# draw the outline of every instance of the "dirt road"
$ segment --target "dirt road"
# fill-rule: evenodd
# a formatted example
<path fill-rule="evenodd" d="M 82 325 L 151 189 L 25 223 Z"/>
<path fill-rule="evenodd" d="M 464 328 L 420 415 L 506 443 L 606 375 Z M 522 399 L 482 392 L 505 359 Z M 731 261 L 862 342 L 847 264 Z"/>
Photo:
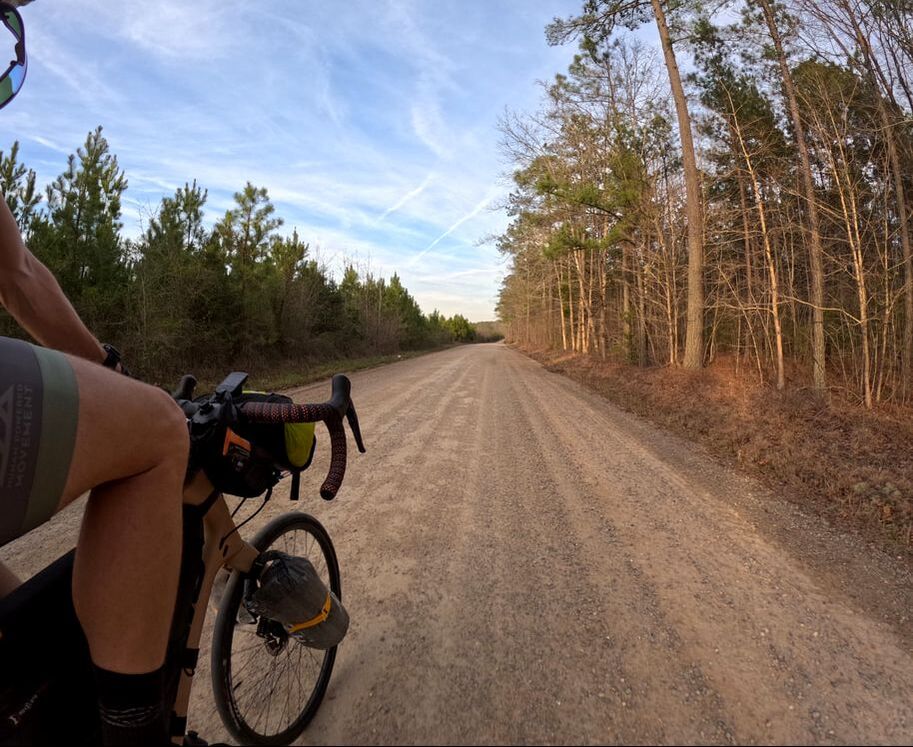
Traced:
<path fill-rule="evenodd" d="M 332 505 L 315 498 L 326 464 L 325 448 L 305 484 L 313 496 L 301 506 L 326 524 L 338 549 L 351 630 L 340 651 L 327 699 L 301 743 L 909 743 L 913 738 L 913 657 L 910 646 L 913 581 L 904 565 L 853 538 L 827 528 L 752 483 L 721 467 L 688 444 L 615 409 L 604 400 L 500 344 L 457 348 L 351 376 L 369 452 L 353 458 L 345 485 Z M 30 571 L 74 535 L 77 510 L 1 553 L 21 570 Z M 210 740 L 225 738 L 212 704 L 205 666 L 194 694 L 190 725 Z M 295 391 L 300 401 L 325 398 L 326 384 Z M 280 494 L 262 519 L 291 508 Z"/>

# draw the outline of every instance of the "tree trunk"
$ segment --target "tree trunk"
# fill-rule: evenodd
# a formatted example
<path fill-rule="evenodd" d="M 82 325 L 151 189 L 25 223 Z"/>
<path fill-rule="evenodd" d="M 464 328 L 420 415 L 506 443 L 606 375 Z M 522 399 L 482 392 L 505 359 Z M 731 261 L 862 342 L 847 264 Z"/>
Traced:
<path fill-rule="evenodd" d="M 762 8 L 776 53 L 800 159 L 805 201 L 807 206 L 810 245 L 809 252 L 809 262 L 812 285 L 812 296 L 811 300 L 813 316 L 812 335 L 813 375 L 813 387 L 822 392 L 826 387 L 826 360 L 825 355 L 823 253 L 820 235 L 817 199 L 815 194 L 808 149 L 800 116 L 795 90 L 784 52 L 780 35 L 769 0 L 757 0 Z"/>
<path fill-rule="evenodd" d="M 771 291 L 771 308 L 774 327 L 777 374 L 777 390 L 783 390 L 785 386 L 785 374 L 782 329 L 779 306 L 779 293 L 778 276 L 770 239 L 763 199 L 758 178 L 745 142 L 738 122 L 736 110 L 730 98 L 730 108 L 734 131 L 738 137 L 739 143 L 749 176 L 758 214 L 763 246 L 768 269 Z"/>
<path fill-rule="evenodd" d="M 633 338 L 631 320 L 632 316 L 631 311 L 631 307 L 629 273 L 629 248 L 627 242 L 622 243 L 622 307 L 623 329 L 623 345 L 625 362 L 629 363 L 633 361 Z"/>
<path fill-rule="evenodd" d="M 564 304 L 562 290 L 562 284 L 561 265 L 559 260 L 556 264 L 556 268 L 558 279 L 558 287 L 559 309 L 561 326 L 562 346 L 562 350 L 564 351 L 568 350 L 566 323 L 564 311 Z"/>
<path fill-rule="evenodd" d="M 571 277 L 572 269 L 568 258 L 568 277 L 569 321 L 571 336 L 571 344 L 573 352 L 578 352 L 578 348 L 577 327 L 575 321 L 574 305 L 573 284 Z"/>
<path fill-rule="evenodd" d="M 902 169 L 897 149 L 896 134 L 896 124 L 892 119 L 888 111 L 883 97 L 879 94 L 876 98 L 877 109 L 881 121 L 893 178 L 897 215 L 900 231 L 901 243 L 905 275 L 905 291 L 904 298 L 905 320 L 903 335 L 901 383 L 902 395 L 906 398 L 913 366 L 913 248 L 911 240 Z M 891 96 L 890 86 L 884 76 L 873 55 L 870 42 L 857 21 L 856 15 L 848 4 L 844 3 L 844 8 L 851 19 L 859 46 L 862 51 L 870 81 L 877 87 L 880 79 L 885 95 Z"/>
<path fill-rule="evenodd" d="M 646 318 L 644 281 L 642 263 L 635 258 L 635 272 L 637 292 L 637 305 L 638 315 L 636 328 L 637 330 L 637 353 L 639 366 L 644 367 L 646 364 Z"/>
<path fill-rule="evenodd" d="M 687 323 L 683 366 L 692 369 L 701 368 L 703 363 L 703 327 L 704 305 L 703 278 L 703 233 L 702 198 L 692 134 L 690 117 L 678 67 L 663 9 L 660 0 L 651 0 L 657 25 L 676 109 L 681 142 L 686 192 L 689 255 L 688 278 Z"/>

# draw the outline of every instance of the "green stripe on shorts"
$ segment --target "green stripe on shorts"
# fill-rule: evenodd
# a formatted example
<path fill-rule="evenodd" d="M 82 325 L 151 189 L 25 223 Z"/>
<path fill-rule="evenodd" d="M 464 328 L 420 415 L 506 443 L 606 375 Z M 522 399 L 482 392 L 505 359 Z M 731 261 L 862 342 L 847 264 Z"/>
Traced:
<path fill-rule="evenodd" d="M 74 372 L 65 355 L 60 352 L 37 346 L 32 347 L 37 358 L 43 381 L 42 420 L 37 463 L 27 510 L 21 530 L 23 534 L 47 520 L 53 515 L 62 498 L 68 475 L 76 438 L 79 400 L 77 383 Z"/>

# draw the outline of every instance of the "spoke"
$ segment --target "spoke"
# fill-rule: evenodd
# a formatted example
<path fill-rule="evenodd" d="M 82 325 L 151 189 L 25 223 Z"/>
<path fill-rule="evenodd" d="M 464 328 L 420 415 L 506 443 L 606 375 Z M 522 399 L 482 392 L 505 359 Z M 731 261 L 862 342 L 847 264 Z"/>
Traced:
<path fill-rule="evenodd" d="M 319 667 L 322 663 L 322 659 L 320 660 L 317 659 L 317 654 L 313 653 L 316 651 L 312 648 L 302 646 L 307 652 L 310 658 L 311 662 L 315 665 Z"/>
<path fill-rule="evenodd" d="M 295 668 L 296 677 L 298 686 L 298 697 L 299 703 L 302 699 L 302 695 L 304 691 L 304 687 L 301 681 L 301 646 L 297 646 L 297 654 L 298 664 Z"/>
<path fill-rule="evenodd" d="M 273 697 L 276 687 L 281 676 L 279 668 L 276 667 L 272 683 L 266 695 L 267 707 L 266 725 L 269 727 L 270 720 L 269 719 L 272 708 Z"/>
<path fill-rule="evenodd" d="M 257 641 L 250 645 L 243 648 L 237 650 L 233 649 L 232 655 L 235 656 L 235 655 L 248 653 L 264 646 L 263 641 Z"/>
<path fill-rule="evenodd" d="M 254 725 L 254 729 L 259 729 L 260 720 L 263 718 L 264 714 L 262 707 L 259 711 L 259 715 Z M 266 716 L 267 728 L 269 724 L 269 712 L 270 700 L 267 695 L 267 707 Z M 260 701 L 262 704 L 262 697 Z M 264 732 L 259 732 L 262 734 Z"/>
<path fill-rule="evenodd" d="M 291 683 L 291 669 L 287 664 L 286 668 L 287 676 L 285 710 L 285 723 L 290 726 L 290 720 L 289 716 L 290 712 L 289 707 L 290 703 Z M 286 657 L 287 663 L 290 656 L 290 651 L 288 647 L 286 649 Z"/>
<path fill-rule="evenodd" d="M 246 683 L 250 683 L 250 687 L 242 693 L 239 683 L 238 687 L 238 696 L 245 695 L 249 693 L 255 693 L 259 687 L 259 682 L 263 678 L 252 673 L 243 681 Z"/>
<path fill-rule="evenodd" d="M 272 660 L 273 665 L 271 668 L 271 684 L 261 700 L 266 700 L 267 705 L 266 722 L 266 727 L 269 728 L 270 722 L 270 717 L 272 710 L 273 697 L 276 691 L 276 687 L 281 679 L 282 668 L 277 665 L 277 659 Z"/>
<path fill-rule="evenodd" d="M 259 662 L 259 659 L 255 656 L 249 654 L 243 664 L 236 670 L 232 670 L 232 680 L 239 675 L 253 662 Z"/>

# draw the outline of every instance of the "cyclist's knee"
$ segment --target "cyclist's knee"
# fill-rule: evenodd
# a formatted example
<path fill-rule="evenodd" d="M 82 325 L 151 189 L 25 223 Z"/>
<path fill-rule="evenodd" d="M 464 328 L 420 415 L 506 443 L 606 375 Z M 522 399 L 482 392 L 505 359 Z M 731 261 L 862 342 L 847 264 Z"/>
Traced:
<path fill-rule="evenodd" d="M 149 399 L 149 421 L 152 425 L 153 433 L 150 433 L 160 462 L 165 462 L 182 472 L 185 470 L 189 454 L 189 436 L 186 417 L 175 401 L 164 391 L 150 388 L 153 393 Z"/>

